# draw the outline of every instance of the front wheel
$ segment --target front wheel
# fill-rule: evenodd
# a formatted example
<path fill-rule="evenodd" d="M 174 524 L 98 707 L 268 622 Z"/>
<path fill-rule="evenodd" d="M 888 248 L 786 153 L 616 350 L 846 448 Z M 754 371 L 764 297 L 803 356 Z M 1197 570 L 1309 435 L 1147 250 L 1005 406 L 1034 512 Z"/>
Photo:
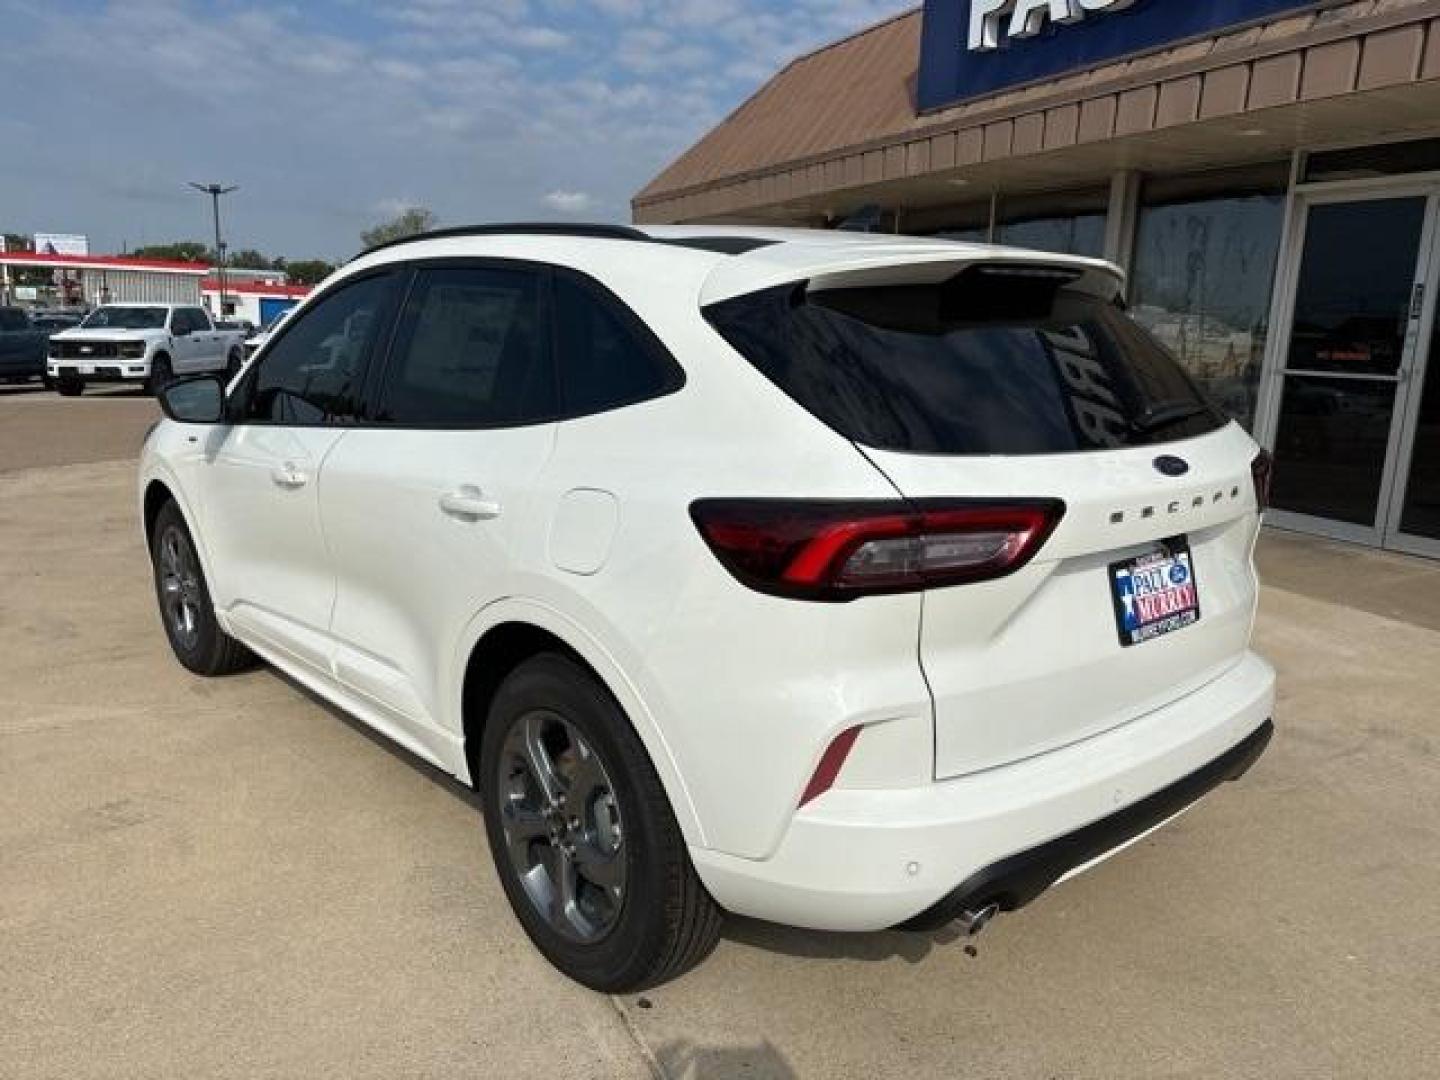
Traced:
<path fill-rule="evenodd" d="M 722 916 L 695 873 L 663 787 L 641 743 L 621 709 L 598 680 L 571 657 L 543 653 L 521 664 L 502 684 L 492 704 L 482 737 L 478 776 L 490 846 L 499 877 L 519 921 L 540 951 L 564 974 L 596 991 L 625 993 L 673 979 L 705 958 L 717 942 Z"/>
<path fill-rule="evenodd" d="M 147 385 L 148 392 L 152 395 L 156 395 L 168 385 L 174 378 L 172 366 L 168 357 L 162 354 L 152 360 L 151 373 Z"/>
<path fill-rule="evenodd" d="M 152 539 L 152 562 L 157 599 L 166 634 L 175 655 L 182 665 L 196 674 L 210 677 L 234 673 L 253 665 L 253 657 L 245 647 L 224 632 L 216 619 L 208 587 L 190 532 L 176 504 L 172 500 L 164 505 L 157 516 Z"/>
<path fill-rule="evenodd" d="M 83 392 L 85 384 L 83 380 L 73 376 L 66 376 L 62 375 L 56 381 L 56 389 L 61 396 L 70 397 L 80 396 Z"/>

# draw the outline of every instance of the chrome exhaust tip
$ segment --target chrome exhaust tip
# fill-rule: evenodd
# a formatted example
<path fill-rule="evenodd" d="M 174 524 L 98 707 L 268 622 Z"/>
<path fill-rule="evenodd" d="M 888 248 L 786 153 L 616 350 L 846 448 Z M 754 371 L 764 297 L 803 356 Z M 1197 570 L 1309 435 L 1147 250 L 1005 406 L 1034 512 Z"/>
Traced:
<path fill-rule="evenodd" d="M 965 909 L 957 916 L 957 921 L 967 937 L 973 937 L 981 933 L 994 917 L 999 913 L 1000 909 L 998 903 L 990 903 L 978 909 Z"/>

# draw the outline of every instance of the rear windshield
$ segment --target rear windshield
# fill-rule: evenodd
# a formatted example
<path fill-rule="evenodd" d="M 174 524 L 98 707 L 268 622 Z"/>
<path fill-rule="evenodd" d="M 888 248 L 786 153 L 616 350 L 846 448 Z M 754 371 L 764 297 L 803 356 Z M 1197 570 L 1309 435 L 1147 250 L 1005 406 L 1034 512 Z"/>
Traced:
<path fill-rule="evenodd" d="M 1172 441 L 1215 431 L 1227 422 L 1164 349 L 1115 305 L 1044 281 L 978 281 L 965 275 L 943 284 L 808 291 L 804 286 L 784 286 L 706 307 L 706 318 L 733 347 L 797 402 L 847 438 L 878 450 L 947 455 L 1033 455 L 1102 450 Z"/>

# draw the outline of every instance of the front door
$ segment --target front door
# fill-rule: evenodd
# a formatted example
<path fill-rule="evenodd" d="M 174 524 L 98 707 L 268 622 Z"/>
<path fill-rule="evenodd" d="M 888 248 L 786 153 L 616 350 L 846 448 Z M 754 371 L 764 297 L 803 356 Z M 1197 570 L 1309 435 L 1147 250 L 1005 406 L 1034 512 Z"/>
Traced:
<path fill-rule="evenodd" d="M 325 461 L 353 428 L 355 411 L 371 357 L 388 330 L 398 287 L 397 275 L 386 272 L 353 278 L 326 292 L 274 342 L 235 390 L 236 424 L 215 430 L 207 455 L 202 515 L 215 573 L 214 601 L 246 639 L 259 641 L 324 674 L 331 674 L 333 654 L 328 634 L 335 593 L 335 575 L 320 518 L 320 477 Z M 371 503 L 372 515 L 389 512 L 383 504 Z"/>
<path fill-rule="evenodd" d="M 1432 336 L 1435 195 L 1421 192 L 1342 200 L 1312 200 L 1302 207 L 1303 239 L 1291 277 L 1290 327 L 1267 428 L 1276 458 L 1271 523 L 1347 540 L 1406 548 L 1405 533 L 1429 529 L 1440 550 L 1440 455 L 1433 444 L 1440 403 L 1432 399 L 1426 415 L 1420 393 Z"/>

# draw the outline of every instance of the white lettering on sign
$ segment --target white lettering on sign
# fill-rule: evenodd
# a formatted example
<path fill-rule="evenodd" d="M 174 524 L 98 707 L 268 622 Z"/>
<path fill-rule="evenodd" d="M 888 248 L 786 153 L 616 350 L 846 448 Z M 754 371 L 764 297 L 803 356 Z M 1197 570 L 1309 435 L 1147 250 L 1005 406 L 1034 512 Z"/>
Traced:
<path fill-rule="evenodd" d="M 984 52 L 999 49 L 1003 37 L 1019 39 L 1033 38 L 1044 30 L 1047 20 L 1058 25 L 1069 25 L 1077 23 L 1092 15 L 1117 12 L 1132 6 L 1135 0 L 972 0 L 967 47 L 972 51 Z"/>

